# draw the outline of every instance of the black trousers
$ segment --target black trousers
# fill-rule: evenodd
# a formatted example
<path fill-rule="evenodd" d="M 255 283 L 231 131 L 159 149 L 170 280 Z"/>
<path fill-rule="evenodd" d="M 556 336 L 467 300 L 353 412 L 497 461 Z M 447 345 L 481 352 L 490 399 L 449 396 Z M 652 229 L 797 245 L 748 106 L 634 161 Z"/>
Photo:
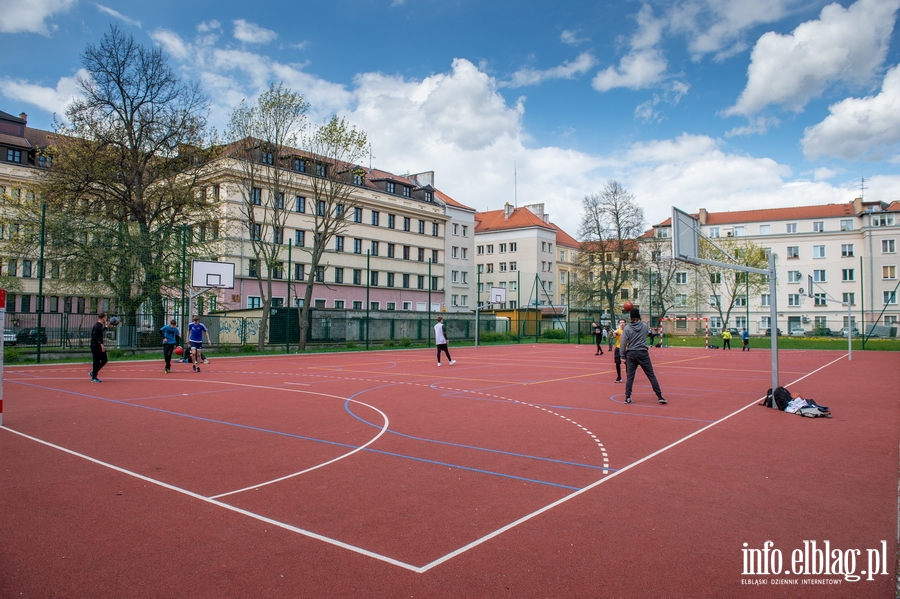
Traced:
<path fill-rule="evenodd" d="M 176 344 L 166 343 L 163 346 L 164 351 L 165 369 L 170 371 L 171 367 L 171 360 L 173 352 Z"/>
<path fill-rule="evenodd" d="M 92 372 L 94 378 L 98 378 L 100 370 L 108 361 L 107 355 L 105 351 L 102 351 L 99 345 L 92 344 L 91 348 L 93 363 L 93 368 Z"/>
<path fill-rule="evenodd" d="M 655 376 L 649 354 L 648 350 L 631 350 L 626 353 L 626 370 L 627 376 L 625 390 L 625 397 L 631 397 L 635 374 L 638 366 L 641 367 L 648 378 L 657 397 L 661 397 L 662 393 L 658 382 Z"/>
<path fill-rule="evenodd" d="M 621 362 L 622 362 L 621 358 L 620 347 L 616 347 L 614 351 L 614 358 L 617 375 L 617 380 L 621 380 L 622 376 L 621 375 Z"/>
<path fill-rule="evenodd" d="M 446 354 L 448 360 L 452 361 L 448 348 L 448 344 L 444 343 L 445 344 L 437 344 L 437 360 L 439 364 L 441 360 L 441 354 L 442 352 Z"/>

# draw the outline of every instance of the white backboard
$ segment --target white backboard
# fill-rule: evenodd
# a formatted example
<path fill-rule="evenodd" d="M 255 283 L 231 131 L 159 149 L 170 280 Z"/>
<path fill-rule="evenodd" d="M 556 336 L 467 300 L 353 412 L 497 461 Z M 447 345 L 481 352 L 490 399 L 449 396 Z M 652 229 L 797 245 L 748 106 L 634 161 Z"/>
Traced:
<path fill-rule="evenodd" d="M 192 287 L 234 289 L 234 278 L 235 264 L 227 262 L 192 260 L 191 283 Z"/>

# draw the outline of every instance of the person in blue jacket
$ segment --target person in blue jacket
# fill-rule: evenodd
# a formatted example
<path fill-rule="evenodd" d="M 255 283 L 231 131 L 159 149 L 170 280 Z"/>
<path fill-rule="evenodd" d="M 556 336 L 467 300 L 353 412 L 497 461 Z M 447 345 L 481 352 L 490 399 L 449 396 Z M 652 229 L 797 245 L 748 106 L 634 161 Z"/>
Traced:
<path fill-rule="evenodd" d="M 171 370 L 171 360 L 173 352 L 179 341 L 180 333 L 176 325 L 177 321 L 173 318 L 169 324 L 161 328 L 160 330 L 163 335 L 163 345 L 165 365 L 165 373 L 168 374 Z"/>

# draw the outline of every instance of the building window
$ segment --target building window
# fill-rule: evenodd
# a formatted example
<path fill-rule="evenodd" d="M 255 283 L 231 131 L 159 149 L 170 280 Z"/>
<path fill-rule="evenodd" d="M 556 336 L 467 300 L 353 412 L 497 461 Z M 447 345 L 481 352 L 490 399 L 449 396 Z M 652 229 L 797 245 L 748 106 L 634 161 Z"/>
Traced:
<path fill-rule="evenodd" d="M 826 246 L 822 245 L 814 245 L 812 249 L 813 249 L 813 259 L 826 258 Z"/>
<path fill-rule="evenodd" d="M 277 227 L 273 227 L 273 243 L 277 245 L 283 244 L 283 228 L 275 226 Z"/>
<path fill-rule="evenodd" d="M 787 223 L 786 226 L 786 233 L 790 233 L 789 234 L 798 232 L 797 231 L 797 223 Z"/>
<path fill-rule="evenodd" d="M 417 288 L 421 290 L 426 288 L 425 287 L 425 276 L 423 275 L 417 275 Z"/>
<path fill-rule="evenodd" d="M 896 279 L 896 266 L 892 265 L 887 265 L 882 267 L 883 279 L 892 279 L 890 280 Z M 31 276 L 29 275 L 25 275 L 23 271 L 23 276 Z M 23 266 L 24 268 L 24 261 Z"/>
<path fill-rule="evenodd" d="M 305 264 L 294 264 L 294 281 L 301 281 L 305 280 Z"/>
<path fill-rule="evenodd" d="M 338 284 L 342 284 L 344 281 L 344 268 L 340 267 L 336 267 L 334 270 L 334 283 Z"/>
<path fill-rule="evenodd" d="M 483 255 L 484 253 L 484 246 L 482 245 L 478 245 L 476 248 L 476 254 L 479 255 Z"/>
<path fill-rule="evenodd" d="M 825 293 L 814 293 L 814 306 L 827 306 L 827 297 Z"/>
<path fill-rule="evenodd" d="M 799 246 L 787 246 L 787 259 L 798 259 L 800 255 L 799 250 Z"/>
<path fill-rule="evenodd" d="M 410 260 L 410 250 L 411 250 L 410 246 L 403 246 L 403 259 L 406 260 Z"/>
<path fill-rule="evenodd" d="M 424 262 L 425 260 L 425 249 L 423 248 L 418 248 L 418 258 L 417 258 L 419 262 Z"/>
<path fill-rule="evenodd" d="M 353 242 L 353 253 L 357 254 L 361 254 L 361 248 L 362 240 L 357 238 L 355 238 Z"/>
<path fill-rule="evenodd" d="M 248 296 L 248 301 L 247 305 L 248 309 L 259 309 L 261 306 L 261 298 L 254 296 Z"/>
<path fill-rule="evenodd" d="M 374 287 L 379 285 L 379 272 L 377 271 L 371 271 L 370 274 L 370 285 Z"/>
<path fill-rule="evenodd" d="M 771 305 L 770 302 L 770 294 L 761 294 L 761 306 L 764 307 L 768 307 Z"/>
<path fill-rule="evenodd" d="M 722 282 L 722 278 L 721 273 L 717 272 L 713 272 L 715 273 L 710 273 L 710 283 L 713 285 L 720 285 Z"/>
<path fill-rule="evenodd" d="M 720 237 L 720 231 L 719 227 L 710 227 L 708 231 L 708 234 L 710 238 L 716 238 Z"/>
<path fill-rule="evenodd" d="M 387 287 L 391 287 L 391 288 L 395 286 L 395 274 L 393 273 L 387 273 Z M 390 308 L 388 309 L 392 309 L 394 308 Z"/>
<path fill-rule="evenodd" d="M 451 297 L 451 306 L 456 307 L 458 306 L 458 295 L 454 294 Z"/>
<path fill-rule="evenodd" d="M 500 263 L 499 264 L 499 272 L 506 272 L 507 270 L 507 264 L 506 262 L 502 262 Z"/>
<path fill-rule="evenodd" d="M 379 226 L 380 220 L 380 215 L 378 211 L 373 210 L 372 212 L 371 210 L 371 224 L 374 226 Z"/>
<path fill-rule="evenodd" d="M 402 287 L 406 289 L 410 288 L 410 275 L 408 274 L 403 274 L 402 277 Z"/>
<path fill-rule="evenodd" d="M 841 244 L 841 257 L 854 257 L 854 244 Z"/>
<path fill-rule="evenodd" d="M 21 163 L 21 151 L 19 150 L 7 149 L 7 161 L 12 162 Z"/>
<path fill-rule="evenodd" d="M 493 244 L 489 244 L 488 246 L 487 244 L 487 254 L 493 254 L 494 252 L 494 246 Z"/>
<path fill-rule="evenodd" d="M 888 291 L 883 291 L 883 304 L 890 305 L 897 304 L 896 291 L 892 290 Z"/>
<path fill-rule="evenodd" d="M 855 279 L 854 275 L 855 273 L 854 269 L 842 269 L 842 281 L 847 282 L 856 280 Z"/>
<path fill-rule="evenodd" d="M 402 310 L 407 311 L 411 311 L 412 309 L 412 302 L 410 301 L 406 301 L 402 302 Z"/>
<path fill-rule="evenodd" d="M 516 271 L 517 269 L 517 263 L 515 262 L 509 262 L 509 270 L 512 271 Z"/>
<path fill-rule="evenodd" d="M 467 260 L 467 248 L 463 247 L 462 249 L 461 247 L 461 259 L 466 260 Z"/>
<path fill-rule="evenodd" d="M 391 194 L 395 193 L 395 184 L 392 182 L 386 182 L 386 192 Z"/>
<path fill-rule="evenodd" d="M 738 236 L 744 236 L 745 234 L 745 226 L 734 226 L 733 229 L 733 236 L 737 237 Z"/>
<path fill-rule="evenodd" d="M 425 221 L 419 219 L 418 224 L 418 233 L 424 235 L 425 233 Z"/>
<path fill-rule="evenodd" d="M 353 284 L 356 285 L 360 285 L 361 283 L 361 269 L 354 269 L 353 272 Z"/>
<path fill-rule="evenodd" d="M 494 267 L 493 263 L 490 263 L 486 264 L 486 272 L 489 273 L 489 274 L 494 272 Z"/>
<path fill-rule="evenodd" d="M 387 244 L 387 257 L 392 258 L 396 257 L 395 256 L 395 244 L 391 243 Z"/>
<path fill-rule="evenodd" d="M 358 173 L 353 173 L 353 181 L 354 185 L 361 186 L 362 186 L 364 182 L 364 178 L 362 174 Z"/>
<path fill-rule="evenodd" d="M 370 254 L 372 256 L 378 256 L 379 242 L 377 241 L 371 241 L 371 245 Z"/>
<path fill-rule="evenodd" d="M 389 214 L 388 217 L 388 228 L 393 229 L 395 229 L 395 222 L 396 218 L 394 214 Z"/>
<path fill-rule="evenodd" d="M 854 229 L 854 224 L 852 219 L 842 219 L 840 222 L 840 231 L 850 231 Z"/>
<path fill-rule="evenodd" d="M 283 279 L 283 263 L 279 263 L 272 266 L 272 278 L 277 280 Z"/>
<path fill-rule="evenodd" d="M 824 221 L 814 221 L 813 224 L 813 232 L 824 232 Z"/>
<path fill-rule="evenodd" d="M 32 260 L 22 260 L 22 278 L 30 278 L 32 275 Z M 23 298 L 24 300 L 24 295 Z"/>
<path fill-rule="evenodd" d="M 326 166 L 322 164 L 317 164 L 316 167 L 316 172 L 317 176 L 321 177 L 325 177 L 327 173 L 326 168 Z"/>
<path fill-rule="evenodd" d="M 293 170 L 298 172 L 305 173 L 306 171 L 306 162 L 296 157 L 293 161 Z"/>
<path fill-rule="evenodd" d="M 796 307 L 801 305 L 801 296 L 798 294 L 788 294 L 788 306 L 792 306 Z"/>
<path fill-rule="evenodd" d="M 459 232 L 459 226 L 457 223 L 453 223 L 452 226 L 452 235 L 457 236 L 458 236 Z"/>
<path fill-rule="evenodd" d="M 846 292 L 842 294 L 842 298 L 843 302 L 851 305 L 855 305 L 855 292 Z"/>
<path fill-rule="evenodd" d="M 686 272 L 676 272 L 676 284 L 687 284 L 687 279 L 688 273 Z"/>
<path fill-rule="evenodd" d="M 464 237 L 467 237 L 467 232 L 468 228 L 466 225 L 462 225 L 461 229 L 462 233 L 460 234 Z"/>
<path fill-rule="evenodd" d="M 896 253 L 896 244 L 894 239 L 882 239 L 882 253 Z"/>
<path fill-rule="evenodd" d="M 894 216 L 885 214 L 879 214 L 877 215 L 872 215 L 870 222 L 873 227 L 884 226 L 893 226 L 894 222 Z"/>
<path fill-rule="evenodd" d="M 438 290 L 438 277 L 436 276 L 432 276 L 431 279 L 431 290 Z"/>
<path fill-rule="evenodd" d="M 438 237 L 439 233 L 439 227 L 438 223 L 432 223 L 432 236 Z"/>
<path fill-rule="evenodd" d="M 252 205 L 261 205 L 261 188 L 251 188 L 251 195 L 250 193 L 251 200 Z"/>
<path fill-rule="evenodd" d="M 451 255 L 454 259 L 458 258 L 458 252 L 459 248 L 457 246 L 453 246 L 451 249 Z"/>
<path fill-rule="evenodd" d="M 338 252 L 343 252 L 344 250 L 344 246 L 345 238 L 342 236 L 336 236 L 335 239 L 335 251 Z"/>
<path fill-rule="evenodd" d="M 434 264 L 438 263 L 438 250 L 432 250 L 432 254 L 431 261 Z"/>
<path fill-rule="evenodd" d="M 255 259 L 250 259 L 248 262 L 248 276 L 253 277 L 259 277 L 259 261 Z"/>
<path fill-rule="evenodd" d="M 404 217 L 403 220 L 403 230 L 407 232 L 411 231 L 411 219 L 408 217 Z"/>
<path fill-rule="evenodd" d="M 771 226 L 767 224 L 763 225 L 759 225 L 759 234 L 762 235 L 766 235 L 770 234 L 770 232 Z"/>
<path fill-rule="evenodd" d="M 458 277 L 459 271 L 455 270 L 451 271 L 451 282 L 453 283 L 457 283 L 458 281 Z"/>
<path fill-rule="evenodd" d="M 813 278 L 814 282 L 826 282 L 826 270 L 822 269 L 813 270 Z"/>

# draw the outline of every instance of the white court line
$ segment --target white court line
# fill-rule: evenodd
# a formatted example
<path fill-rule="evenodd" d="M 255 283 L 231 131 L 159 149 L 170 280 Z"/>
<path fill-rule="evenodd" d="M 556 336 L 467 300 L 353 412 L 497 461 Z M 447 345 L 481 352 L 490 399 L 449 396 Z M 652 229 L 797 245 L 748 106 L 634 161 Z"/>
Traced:
<path fill-rule="evenodd" d="M 309 531 L 256 514 L 216 500 L 122 468 L 14 430 L 4 426 L 0 428 L 45 445 L 148 482 L 275 526 L 363 555 L 418 573 L 423 573 L 488 541 L 519 525 L 524 523 L 590 490 L 713 427 L 757 404 L 758 398 L 753 402 L 690 434 L 642 458 L 591 484 L 535 511 L 423 566 L 416 566 Z M 784 386 L 791 386 L 845 358 L 845 354 Z M 236 383 L 231 383 L 240 386 L 252 386 Z"/>

